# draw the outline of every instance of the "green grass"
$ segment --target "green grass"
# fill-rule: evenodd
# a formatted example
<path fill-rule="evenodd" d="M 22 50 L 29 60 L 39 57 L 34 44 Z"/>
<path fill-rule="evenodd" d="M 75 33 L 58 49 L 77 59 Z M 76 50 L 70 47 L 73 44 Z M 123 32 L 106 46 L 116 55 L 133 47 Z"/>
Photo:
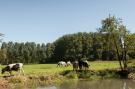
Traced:
<path fill-rule="evenodd" d="M 119 68 L 119 64 L 118 61 L 96 61 L 94 62 L 90 62 L 90 69 L 93 70 L 99 70 L 112 69 Z"/>
<path fill-rule="evenodd" d="M 72 70 L 72 66 L 66 67 L 57 67 L 57 64 L 30 64 L 28 65 L 24 65 L 23 70 L 24 68 L 24 72 L 27 76 L 27 74 L 31 75 L 29 74 L 52 74 L 61 72 L 65 70 Z M 5 66 L 0 66 L 0 70 L 1 69 Z M 16 74 L 16 72 L 13 72 L 13 74 Z M 8 73 L 3 74 L 6 75 L 8 75 Z M 3 76 L 1 74 L 0 72 L 0 76 Z"/>
<path fill-rule="evenodd" d="M 34 64 L 30 65 L 24 65 L 24 70 L 26 74 L 32 73 L 36 74 L 37 73 L 57 73 L 61 72 L 65 70 L 72 70 L 73 69 L 72 66 L 66 67 L 57 67 L 57 64 Z M 92 70 L 99 70 L 112 69 L 119 68 L 119 66 L 118 61 L 96 61 L 92 62 L 89 62 L 90 66 L 89 69 Z"/>
<path fill-rule="evenodd" d="M 72 66 L 66 67 L 57 67 L 57 64 L 30 64 L 28 65 L 24 65 L 24 68 L 25 74 L 52 74 L 61 72 L 65 70 L 72 70 Z M 89 69 L 92 70 L 99 70 L 110 69 L 119 68 L 119 66 L 118 61 L 95 61 L 93 62 L 89 62 L 90 66 Z M 3 67 L 2 65 L 1 68 Z"/>
<path fill-rule="evenodd" d="M 89 62 L 90 67 L 89 68 L 90 71 L 86 72 L 87 71 L 82 71 L 77 73 L 70 70 L 73 70 L 72 66 L 64 67 L 57 67 L 57 64 L 34 64 L 24 65 L 24 71 L 26 76 L 15 76 L 7 78 L 2 78 L 2 76 L 8 75 L 6 73 L 3 75 L 0 74 L 0 75 L 3 82 L 3 79 L 7 82 L 8 85 L 11 85 L 8 87 L 12 87 L 12 89 L 19 89 L 17 88 L 27 86 L 31 88 L 32 87 L 36 87 L 42 85 L 50 85 L 54 83 L 60 83 L 68 79 L 64 79 L 64 78 L 73 79 L 77 79 L 81 78 L 88 79 L 92 79 L 109 78 L 118 78 L 119 76 L 115 74 L 115 71 L 109 71 L 112 69 L 114 69 L 119 68 L 119 64 L 118 61 L 92 61 L 94 62 Z M 64 77 L 58 74 L 59 73 L 65 73 Z M 13 72 L 14 75 L 18 75 L 18 73 L 17 72 Z M 0 66 L 0 68 L 3 68 L 5 66 Z M 131 74 L 131 77 L 135 75 L 133 74 Z M 110 69 L 110 70 L 106 70 L 106 69 Z M 129 63 L 132 64 L 132 63 L 134 62 Z M 5 84 L 4 82 L 3 86 Z M 8 84 L 9 83 L 11 84 Z"/>
<path fill-rule="evenodd" d="M 33 64 L 29 65 L 24 65 L 24 70 L 26 74 L 33 73 L 35 74 L 40 73 L 48 73 L 46 74 L 51 73 L 58 73 L 65 70 L 71 70 L 72 69 L 71 65 L 70 67 L 57 67 L 57 64 Z"/>

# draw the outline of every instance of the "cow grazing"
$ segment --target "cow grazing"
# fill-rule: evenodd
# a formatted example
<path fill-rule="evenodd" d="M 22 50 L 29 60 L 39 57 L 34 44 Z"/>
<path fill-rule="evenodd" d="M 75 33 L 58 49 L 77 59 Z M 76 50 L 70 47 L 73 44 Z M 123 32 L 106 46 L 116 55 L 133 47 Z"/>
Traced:
<path fill-rule="evenodd" d="M 57 67 L 61 67 L 59 66 L 63 67 L 62 66 L 66 67 L 67 66 L 66 62 L 62 61 L 59 61 L 57 65 Z"/>
<path fill-rule="evenodd" d="M 88 61 L 78 60 L 80 61 L 75 61 L 72 63 L 73 67 L 73 72 L 75 70 L 76 72 L 79 68 L 79 70 L 87 70 L 89 68 Z"/>
<path fill-rule="evenodd" d="M 19 75 L 21 72 L 24 74 L 24 71 L 22 67 L 23 67 L 23 63 L 13 63 L 15 64 L 10 64 L 3 68 L 1 73 L 4 74 L 5 72 L 9 72 L 11 76 L 12 72 L 13 71 L 19 71 Z"/>
<path fill-rule="evenodd" d="M 71 66 L 73 64 L 69 61 L 67 61 L 66 66 Z"/>
<path fill-rule="evenodd" d="M 85 69 L 85 70 L 89 68 L 89 65 L 87 59 L 86 61 L 80 60 L 79 61 L 79 68 L 80 70 Z"/>
<path fill-rule="evenodd" d="M 79 65 L 78 61 L 75 61 L 72 63 L 73 67 L 73 71 L 77 71 L 79 66 Z"/>

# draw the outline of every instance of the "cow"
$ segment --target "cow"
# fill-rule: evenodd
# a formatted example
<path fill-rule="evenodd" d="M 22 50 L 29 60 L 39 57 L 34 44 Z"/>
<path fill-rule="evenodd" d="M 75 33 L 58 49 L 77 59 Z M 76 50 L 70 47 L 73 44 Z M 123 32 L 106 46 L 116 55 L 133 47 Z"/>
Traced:
<path fill-rule="evenodd" d="M 14 64 L 10 64 L 3 68 L 2 67 L 2 72 L 0 73 L 4 74 L 5 72 L 9 72 L 10 76 L 12 73 L 12 71 L 19 71 L 19 76 L 21 72 L 24 74 L 24 71 L 22 67 L 23 67 L 23 63 L 12 63 Z"/>
<path fill-rule="evenodd" d="M 80 70 L 85 69 L 85 70 L 89 68 L 89 65 L 87 60 L 83 61 L 85 60 L 79 60 L 79 68 Z"/>
<path fill-rule="evenodd" d="M 87 60 L 83 61 L 85 60 L 79 60 L 79 68 L 80 70 L 85 69 L 85 70 L 89 68 L 89 65 Z"/>
<path fill-rule="evenodd" d="M 73 67 L 73 72 L 75 70 L 76 72 L 79 68 L 79 70 L 87 70 L 89 67 L 88 61 L 86 59 L 85 61 L 83 60 L 76 61 L 78 60 L 75 61 L 72 63 Z"/>
<path fill-rule="evenodd" d="M 73 67 L 73 71 L 77 71 L 79 67 L 79 65 L 78 61 L 75 61 L 72 63 Z"/>
<path fill-rule="evenodd" d="M 62 66 L 66 67 L 67 66 L 66 62 L 62 61 L 59 61 L 57 65 L 57 67 L 61 67 L 59 66 L 63 67 Z"/>
<path fill-rule="evenodd" d="M 71 66 L 73 64 L 69 61 L 67 61 L 66 66 Z"/>

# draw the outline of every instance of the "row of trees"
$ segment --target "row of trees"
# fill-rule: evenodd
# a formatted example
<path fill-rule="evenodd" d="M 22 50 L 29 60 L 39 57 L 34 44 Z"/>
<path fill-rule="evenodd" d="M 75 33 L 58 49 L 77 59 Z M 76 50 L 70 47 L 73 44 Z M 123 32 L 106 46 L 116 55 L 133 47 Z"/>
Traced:
<path fill-rule="evenodd" d="M 1 48 L 0 55 L 1 53 L 0 58 L 1 62 L 5 64 L 14 62 L 33 63 L 37 63 L 56 62 L 62 60 L 68 61 L 69 60 L 73 61 L 74 60 L 78 59 L 97 60 L 115 60 L 119 59 L 120 64 L 122 65 L 126 64 L 126 62 L 127 58 L 134 59 L 135 57 L 135 34 L 133 34 L 129 33 L 125 26 L 123 25 L 121 20 L 116 18 L 113 16 L 109 16 L 109 17 L 103 20 L 102 21 L 102 26 L 96 30 L 98 31 L 96 32 L 91 32 L 87 33 L 85 32 L 81 32 L 73 34 L 68 34 L 61 37 L 52 43 L 44 44 L 37 44 L 33 42 L 19 43 L 16 42 L 16 43 L 11 42 L 7 43 L 3 42 Z"/>
<path fill-rule="evenodd" d="M 1 55 L 1 62 L 5 64 L 17 62 L 30 63 L 38 63 L 42 61 L 46 58 L 45 47 L 45 45 L 44 44 L 40 45 L 41 44 L 36 44 L 33 42 L 29 43 L 31 42 L 23 43 L 17 43 L 17 42 L 15 43 L 11 42 L 7 43 L 3 42 L 1 48 L 1 53 L 2 51 L 3 55 Z"/>

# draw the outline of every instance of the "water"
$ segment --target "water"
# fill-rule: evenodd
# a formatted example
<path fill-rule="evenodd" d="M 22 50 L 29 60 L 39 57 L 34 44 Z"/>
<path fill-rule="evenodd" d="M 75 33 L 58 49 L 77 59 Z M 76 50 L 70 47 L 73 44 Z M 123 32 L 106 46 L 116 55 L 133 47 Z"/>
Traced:
<path fill-rule="evenodd" d="M 58 89 L 54 86 L 50 86 L 52 87 L 40 87 L 36 89 Z"/>
<path fill-rule="evenodd" d="M 85 81 L 87 80 L 74 81 L 70 82 L 72 81 L 68 82 L 65 82 L 60 85 L 61 86 L 57 86 L 43 87 L 39 87 L 36 89 L 135 89 L 135 80 L 128 80 L 120 79 L 122 80 L 112 79 L 108 79 L 104 80 Z"/>

